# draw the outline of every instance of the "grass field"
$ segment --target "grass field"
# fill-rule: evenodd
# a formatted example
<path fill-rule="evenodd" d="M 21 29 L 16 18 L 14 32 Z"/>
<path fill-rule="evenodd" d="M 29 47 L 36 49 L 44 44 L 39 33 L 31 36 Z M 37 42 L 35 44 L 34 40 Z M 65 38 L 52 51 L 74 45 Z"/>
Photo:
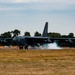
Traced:
<path fill-rule="evenodd" d="M 75 75 L 75 49 L 70 49 L 54 50 L 22 50 L 7 48 L 5 49 L 0 49 L 0 75 Z"/>

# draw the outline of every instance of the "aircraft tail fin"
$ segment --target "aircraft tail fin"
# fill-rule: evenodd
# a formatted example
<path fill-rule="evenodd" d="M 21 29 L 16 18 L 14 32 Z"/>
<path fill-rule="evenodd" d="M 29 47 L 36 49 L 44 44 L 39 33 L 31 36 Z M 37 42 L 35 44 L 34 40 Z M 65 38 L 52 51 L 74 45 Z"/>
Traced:
<path fill-rule="evenodd" d="M 46 22 L 45 25 L 43 32 L 42 37 L 47 37 L 48 29 L 48 22 Z"/>

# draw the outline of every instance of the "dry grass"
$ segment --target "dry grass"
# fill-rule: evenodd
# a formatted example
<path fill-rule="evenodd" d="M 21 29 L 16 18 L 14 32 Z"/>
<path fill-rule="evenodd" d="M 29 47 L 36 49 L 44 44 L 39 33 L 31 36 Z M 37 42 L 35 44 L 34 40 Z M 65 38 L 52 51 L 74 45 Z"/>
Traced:
<path fill-rule="evenodd" d="M 75 75 L 75 49 L 70 49 L 54 50 L 21 50 L 8 48 L 6 49 L 0 49 L 0 75 Z"/>

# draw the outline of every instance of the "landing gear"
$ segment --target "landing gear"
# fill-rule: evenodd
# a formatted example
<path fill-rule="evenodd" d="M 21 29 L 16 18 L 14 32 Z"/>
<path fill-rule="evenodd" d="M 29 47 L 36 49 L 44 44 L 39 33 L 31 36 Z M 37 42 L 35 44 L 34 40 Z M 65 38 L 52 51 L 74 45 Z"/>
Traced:
<path fill-rule="evenodd" d="M 19 45 L 19 49 L 28 49 L 28 45 L 26 44 L 24 45 Z"/>
<path fill-rule="evenodd" d="M 23 49 L 23 46 L 21 45 L 20 44 L 19 49 Z"/>
<path fill-rule="evenodd" d="M 25 49 L 28 49 L 28 45 L 26 43 L 25 45 Z"/>

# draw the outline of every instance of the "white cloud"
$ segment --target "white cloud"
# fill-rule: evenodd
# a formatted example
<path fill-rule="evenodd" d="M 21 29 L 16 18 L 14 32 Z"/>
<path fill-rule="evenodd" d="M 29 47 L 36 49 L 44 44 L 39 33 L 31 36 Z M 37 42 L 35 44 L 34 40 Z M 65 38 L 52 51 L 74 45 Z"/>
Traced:
<path fill-rule="evenodd" d="M 7 4 L 5 6 L 2 5 L 2 6 L 0 6 L 0 11 L 15 11 L 15 10 L 20 10 L 21 11 L 21 10 L 33 10 L 37 12 L 37 11 L 45 11 L 45 12 L 52 11 L 53 10 L 54 11 L 54 10 L 60 10 L 61 11 L 61 10 L 67 10 L 70 9 L 70 10 L 72 9 L 75 10 L 75 4 L 72 4 L 75 3 L 75 1 L 72 0 L 70 1 L 70 0 L 61 0 L 61 1 L 60 0 L 0 0 L 0 4 L 2 1 L 3 3 L 6 2 L 6 3 L 22 3 L 22 2 L 28 2 L 26 4 L 17 4 L 14 6 L 14 4 L 11 5 L 11 4 Z M 29 2 L 31 2 L 30 4 Z M 36 3 L 33 3 L 36 2 Z M 36 11 L 36 10 L 38 10 Z M 40 3 L 39 2 L 40 2 Z"/>
<path fill-rule="evenodd" d="M 34 2 L 39 3 L 67 3 L 72 4 L 70 3 L 75 3 L 75 0 L 0 0 L 0 2 L 5 3 L 9 3 L 7 2 L 12 3 L 26 3 L 33 2 L 36 3 Z"/>
<path fill-rule="evenodd" d="M 39 0 L 0 0 L 0 2 L 5 3 L 24 3 L 35 2 L 39 2 Z"/>
<path fill-rule="evenodd" d="M 24 10 L 22 8 L 18 8 L 12 7 L 0 7 L 0 11 L 9 11 L 20 10 Z"/>
<path fill-rule="evenodd" d="M 75 5 L 72 6 L 71 4 L 71 6 L 67 4 L 51 4 L 47 3 L 43 4 L 35 3 L 37 4 L 31 3 L 27 4 L 29 3 L 25 4 L 16 4 L 14 7 L 14 4 L 10 5 L 12 4 L 7 4 L 3 6 L 0 6 L 0 11 L 15 11 L 20 10 L 18 11 L 24 10 L 22 11 L 27 10 L 25 11 L 29 10 L 33 10 L 37 12 L 38 11 L 45 11 L 46 12 L 50 11 L 54 10 L 52 11 L 56 10 L 54 11 L 59 10 L 66 10 L 71 9 L 75 10 Z"/>

